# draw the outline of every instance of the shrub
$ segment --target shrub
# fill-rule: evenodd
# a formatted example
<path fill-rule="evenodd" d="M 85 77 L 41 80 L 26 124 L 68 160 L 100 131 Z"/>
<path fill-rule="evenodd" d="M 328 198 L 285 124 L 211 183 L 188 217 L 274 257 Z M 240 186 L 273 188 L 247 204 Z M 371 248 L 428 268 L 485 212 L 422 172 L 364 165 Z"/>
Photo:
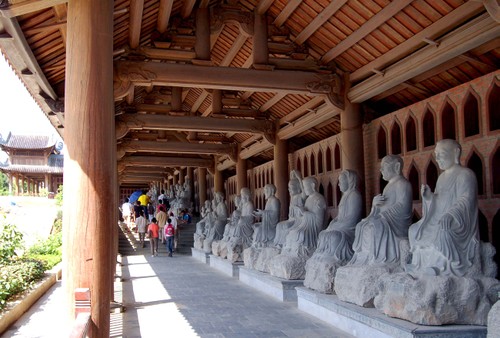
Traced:
<path fill-rule="evenodd" d="M 63 205 L 63 185 L 59 185 L 57 192 L 56 196 L 55 194 L 56 205 L 61 206 Z"/>
<path fill-rule="evenodd" d="M 5 221 L 0 224 L 0 263 L 8 262 L 13 259 L 16 255 L 16 250 L 21 249 L 23 242 L 23 234 L 19 231 L 15 225 L 7 223 Z"/>
<path fill-rule="evenodd" d="M 27 259 L 18 259 L 15 263 L 16 264 L 0 265 L 0 309 L 4 308 L 9 298 L 31 287 L 35 281 L 41 279 L 44 275 L 44 265 L 39 261 Z"/>

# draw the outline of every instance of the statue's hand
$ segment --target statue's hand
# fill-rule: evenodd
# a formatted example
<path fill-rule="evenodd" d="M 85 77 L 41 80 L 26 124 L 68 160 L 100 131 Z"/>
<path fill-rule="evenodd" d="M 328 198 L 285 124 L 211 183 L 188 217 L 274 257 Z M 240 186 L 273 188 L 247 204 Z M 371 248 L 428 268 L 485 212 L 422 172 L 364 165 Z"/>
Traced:
<path fill-rule="evenodd" d="M 453 221 L 453 217 L 451 215 L 447 214 L 446 214 L 440 219 L 439 223 L 442 231 L 448 231 L 451 229 L 451 225 Z"/>
<path fill-rule="evenodd" d="M 373 205 L 378 206 L 380 206 L 384 204 L 385 202 L 385 196 L 381 194 L 377 195 L 376 195 L 373 200 Z"/>

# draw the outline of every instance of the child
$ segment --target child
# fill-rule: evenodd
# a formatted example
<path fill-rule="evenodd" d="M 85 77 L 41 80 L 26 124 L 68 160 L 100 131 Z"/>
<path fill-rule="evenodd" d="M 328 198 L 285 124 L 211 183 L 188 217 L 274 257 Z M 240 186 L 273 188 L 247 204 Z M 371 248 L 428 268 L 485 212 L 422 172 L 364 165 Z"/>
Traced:
<path fill-rule="evenodd" d="M 151 253 L 152 257 L 157 256 L 158 254 L 158 250 L 159 230 L 159 226 L 157 223 L 157 219 L 153 217 L 148 227 L 148 232 L 150 239 Z"/>
<path fill-rule="evenodd" d="M 175 230 L 170 218 L 167 220 L 168 224 L 165 228 L 165 235 L 167 246 L 167 250 L 169 253 L 168 257 L 172 257 L 173 247 L 173 241 L 175 233 Z"/>

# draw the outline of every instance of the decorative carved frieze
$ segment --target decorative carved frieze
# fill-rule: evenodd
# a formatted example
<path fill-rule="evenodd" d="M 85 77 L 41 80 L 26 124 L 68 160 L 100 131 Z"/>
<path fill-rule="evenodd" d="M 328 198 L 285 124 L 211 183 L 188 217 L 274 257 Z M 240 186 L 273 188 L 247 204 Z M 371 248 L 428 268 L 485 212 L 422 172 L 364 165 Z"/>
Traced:
<path fill-rule="evenodd" d="M 242 11 L 238 9 L 227 7 L 216 7 L 216 8 L 211 9 L 210 17 L 211 19 L 210 25 L 211 24 L 210 30 L 211 34 L 218 34 L 223 28 L 224 24 L 231 23 L 238 25 L 241 33 L 247 36 L 253 36 L 254 32 L 254 25 L 253 27 L 254 20 L 253 13 L 251 12 Z"/>
<path fill-rule="evenodd" d="M 342 109 L 344 108 L 343 89 L 342 81 L 341 77 L 337 74 L 317 74 L 318 81 L 309 82 L 305 86 L 313 93 L 325 94 L 331 102 L 333 104 L 338 107 Z"/>

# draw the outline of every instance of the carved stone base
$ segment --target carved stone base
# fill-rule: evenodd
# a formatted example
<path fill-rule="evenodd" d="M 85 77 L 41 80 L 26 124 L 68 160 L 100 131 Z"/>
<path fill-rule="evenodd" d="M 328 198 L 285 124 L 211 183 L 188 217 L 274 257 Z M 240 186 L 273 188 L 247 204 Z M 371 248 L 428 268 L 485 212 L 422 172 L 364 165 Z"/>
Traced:
<path fill-rule="evenodd" d="M 212 242 L 212 254 L 219 257 L 224 258 L 226 258 L 227 254 L 227 241 L 219 240 Z"/>
<path fill-rule="evenodd" d="M 350 265 L 337 268 L 334 284 L 334 291 L 340 300 L 356 304 L 365 307 L 373 307 L 373 301 L 379 290 L 378 287 L 379 278 L 383 275 L 393 271 L 393 267 L 386 265 L 364 265 L 356 266 Z"/>
<path fill-rule="evenodd" d="M 380 291 L 374 301 L 375 307 L 389 316 L 404 319 L 418 324 L 429 325 L 459 324 L 486 325 L 488 313 L 495 300 L 493 295 L 488 296 L 488 291 L 495 289 L 500 289 L 500 284 L 495 278 L 476 278 L 448 276 L 437 276 L 419 275 L 413 276 L 407 273 L 397 273 L 382 276 L 379 281 Z"/>
<path fill-rule="evenodd" d="M 204 251 L 209 254 L 213 253 L 212 252 L 212 247 L 213 239 L 209 238 L 208 238 L 203 241 L 203 251 Z"/>
<path fill-rule="evenodd" d="M 256 262 L 262 250 L 261 248 L 249 247 L 250 248 L 246 248 L 243 252 L 243 256 L 244 266 L 247 268 L 251 269 L 255 269 Z"/>
<path fill-rule="evenodd" d="M 305 269 L 306 273 L 304 281 L 304 286 L 322 293 L 328 293 L 330 294 L 334 292 L 334 279 L 337 269 L 341 266 L 337 261 L 333 261 L 331 257 L 322 257 L 313 255 L 306 263 Z"/>
<path fill-rule="evenodd" d="M 193 247 L 198 250 L 203 250 L 203 245 L 205 238 L 204 236 L 199 236 L 201 235 L 194 234 L 194 238 Z"/>
<path fill-rule="evenodd" d="M 243 262 L 243 250 L 244 250 L 243 246 L 240 241 L 236 240 L 234 241 L 229 241 L 227 244 L 227 254 L 226 259 L 233 263 L 236 262 Z"/>
<path fill-rule="evenodd" d="M 304 279 L 305 275 L 305 265 L 308 257 L 296 256 L 291 256 L 284 254 L 280 254 L 272 259 L 269 263 L 269 269 L 271 275 L 277 277 L 291 280 Z"/>
<path fill-rule="evenodd" d="M 258 257 L 255 263 L 255 267 L 254 269 L 262 272 L 269 273 L 270 273 L 269 265 L 271 260 L 275 257 L 279 255 L 281 251 L 280 249 L 272 247 L 267 247 L 269 248 L 263 248 Z"/>
<path fill-rule="evenodd" d="M 297 304 L 299 309 L 342 330 L 355 337 L 386 338 L 398 337 L 433 338 L 452 338 L 456 337 L 465 338 L 486 338 L 486 327 L 482 326 L 464 325 L 426 326 L 416 324 L 403 320 L 389 317 L 374 308 L 365 308 L 352 304 L 340 301 L 336 295 L 328 295 L 303 287 L 297 287 L 296 290 L 298 299 Z"/>
<path fill-rule="evenodd" d="M 210 260 L 210 255 L 201 250 L 199 250 L 195 248 L 191 248 L 192 256 L 194 258 L 205 264 L 209 264 Z"/>

